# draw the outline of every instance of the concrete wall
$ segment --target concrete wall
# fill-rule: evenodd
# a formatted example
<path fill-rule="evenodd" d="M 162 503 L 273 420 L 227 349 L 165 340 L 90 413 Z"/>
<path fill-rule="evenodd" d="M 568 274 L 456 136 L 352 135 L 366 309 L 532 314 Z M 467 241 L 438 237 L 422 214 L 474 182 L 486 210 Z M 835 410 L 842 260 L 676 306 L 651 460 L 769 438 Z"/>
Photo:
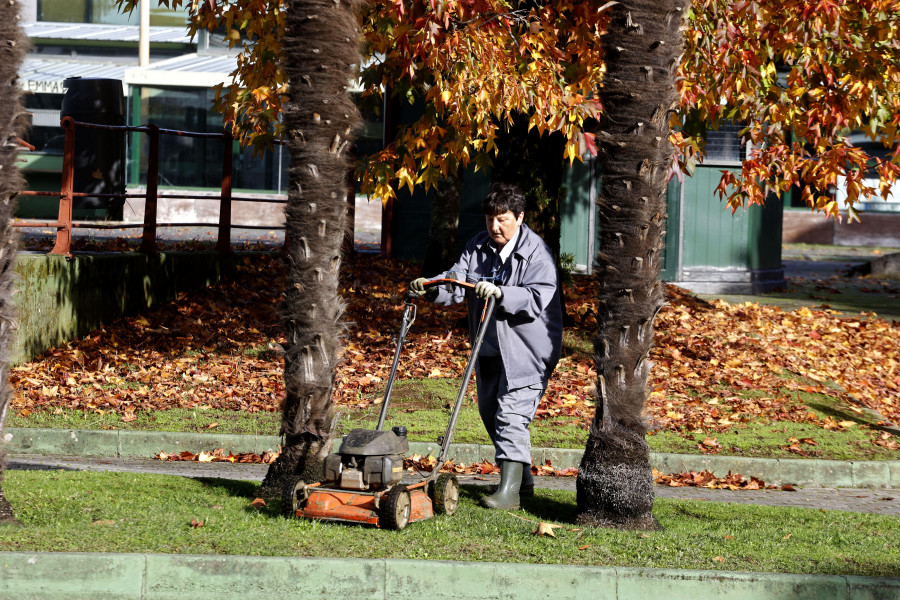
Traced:
<path fill-rule="evenodd" d="M 861 222 L 847 223 L 837 223 L 832 219 L 826 219 L 823 214 L 802 210 L 784 210 L 782 241 L 786 243 L 802 243 L 847 246 L 859 246 L 872 247 L 876 246 L 893 247 L 900 247 L 900 213 L 864 213 L 861 218 Z"/>
<path fill-rule="evenodd" d="M 163 190 L 158 200 L 157 215 L 157 223 L 218 223 L 220 211 L 219 191 L 201 190 Z M 232 226 L 248 225 L 270 227 L 283 227 L 285 223 L 285 204 L 287 199 L 287 195 L 234 191 L 234 198 L 250 198 L 254 200 L 232 200 Z M 127 198 L 123 210 L 123 221 L 127 223 L 143 223 L 145 202 L 143 198 Z M 210 199 L 192 199 L 166 198 L 167 194 L 185 194 L 209 196 Z M 141 194 L 146 192 L 145 188 L 138 186 L 129 186 L 128 193 Z"/>
<path fill-rule="evenodd" d="M 17 292 L 14 298 L 18 324 L 17 338 L 12 353 L 12 362 L 21 363 L 50 348 L 78 338 L 125 315 L 174 299 L 179 292 L 205 287 L 234 272 L 236 265 L 251 253 L 225 254 L 195 251 L 162 253 L 155 255 L 135 253 L 100 253 L 80 254 L 72 258 L 25 252 L 19 253 L 16 264 Z"/>

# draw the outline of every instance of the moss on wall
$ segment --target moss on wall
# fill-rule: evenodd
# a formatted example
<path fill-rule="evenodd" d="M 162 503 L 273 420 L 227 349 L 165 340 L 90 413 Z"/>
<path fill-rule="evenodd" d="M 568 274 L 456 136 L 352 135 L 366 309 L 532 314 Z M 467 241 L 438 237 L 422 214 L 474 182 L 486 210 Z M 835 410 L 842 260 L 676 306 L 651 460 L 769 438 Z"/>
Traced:
<path fill-rule="evenodd" d="M 60 256 L 23 252 L 18 254 L 15 270 L 17 276 L 15 302 L 18 326 L 16 341 L 12 354 L 13 362 L 21 363 L 50 348 L 78 338 L 121 317 L 176 298 L 178 293 L 208 286 L 233 273 L 247 253 L 196 252 L 171 252 L 154 255 L 135 253 L 100 253 L 80 254 L 70 259 Z"/>

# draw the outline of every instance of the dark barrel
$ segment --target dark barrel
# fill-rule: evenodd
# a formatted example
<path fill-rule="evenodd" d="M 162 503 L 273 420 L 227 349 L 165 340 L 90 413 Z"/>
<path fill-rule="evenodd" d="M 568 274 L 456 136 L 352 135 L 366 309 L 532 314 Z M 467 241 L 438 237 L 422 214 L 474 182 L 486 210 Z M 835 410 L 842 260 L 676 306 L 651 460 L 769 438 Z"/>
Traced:
<path fill-rule="evenodd" d="M 74 192 L 105 194 L 125 192 L 126 155 L 125 150 L 125 132 L 79 127 L 75 127 Z M 63 81 L 66 92 L 62 101 L 60 117 L 68 116 L 79 122 L 125 126 L 125 102 L 122 81 L 114 79 L 72 77 Z M 93 219 L 121 220 L 124 200 L 88 196 L 74 198 L 75 219 Z"/>

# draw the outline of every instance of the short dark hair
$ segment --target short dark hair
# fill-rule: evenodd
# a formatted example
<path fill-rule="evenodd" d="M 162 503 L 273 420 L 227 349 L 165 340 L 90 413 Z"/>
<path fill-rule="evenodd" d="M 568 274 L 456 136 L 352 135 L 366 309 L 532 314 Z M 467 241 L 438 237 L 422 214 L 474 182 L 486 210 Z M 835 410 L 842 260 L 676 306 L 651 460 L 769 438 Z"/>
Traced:
<path fill-rule="evenodd" d="M 501 182 L 497 182 L 492 184 L 489 192 L 482 202 L 482 211 L 487 216 L 496 216 L 510 211 L 517 217 L 525 211 L 525 198 L 522 191 L 517 185 Z"/>

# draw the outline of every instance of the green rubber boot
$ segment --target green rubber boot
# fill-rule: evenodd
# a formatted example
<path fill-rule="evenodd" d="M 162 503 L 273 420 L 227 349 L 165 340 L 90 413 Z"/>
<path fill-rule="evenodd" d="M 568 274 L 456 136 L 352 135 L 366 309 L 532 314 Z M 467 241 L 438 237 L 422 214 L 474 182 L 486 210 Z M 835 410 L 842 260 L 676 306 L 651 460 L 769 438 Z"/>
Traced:
<path fill-rule="evenodd" d="M 530 497 L 534 495 L 535 480 L 531 470 L 530 465 L 525 464 L 523 467 L 523 471 L 519 494 L 522 497 Z M 490 486 L 490 493 L 495 493 L 499 486 Z"/>
<path fill-rule="evenodd" d="M 501 476 L 501 480 L 497 490 L 493 495 L 481 498 L 481 503 L 484 507 L 503 510 L 514 510 L 519 508 L 519 494 L 521 485 L 523 468 L 523 463 L 508 461 L 499 461 Z"/>
<path fill-rule="evenodd" d="M 519 495 L 523 497 L 529 497 L 534 495 L 535 480 L 531 470 L 531 465 L 524 465 Z"/>

